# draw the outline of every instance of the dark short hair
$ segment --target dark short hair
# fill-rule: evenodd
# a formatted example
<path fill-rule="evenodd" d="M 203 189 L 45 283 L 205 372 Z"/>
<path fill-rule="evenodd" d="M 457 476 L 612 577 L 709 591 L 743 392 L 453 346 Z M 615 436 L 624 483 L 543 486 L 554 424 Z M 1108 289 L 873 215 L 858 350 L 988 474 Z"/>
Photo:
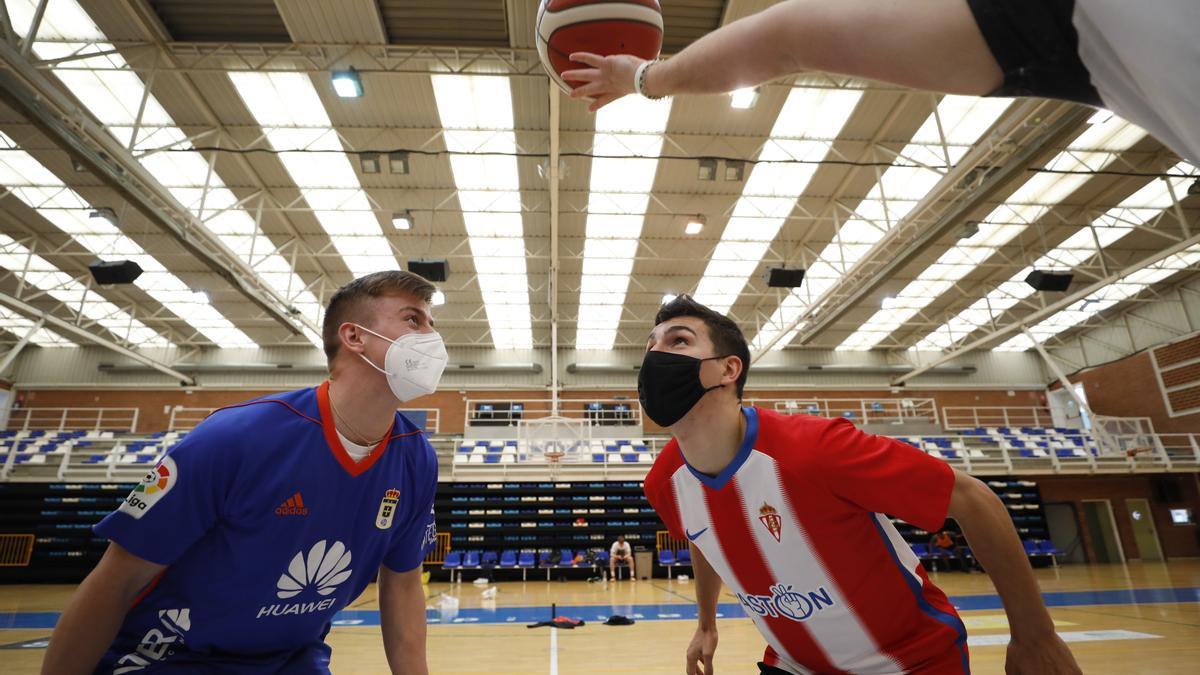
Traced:
<path fill-rule="evenodd" d="M 739 400 L 742 398 L 750 366 L 750 356 L 748 344 L 741 330 L 733 320 L 696 301 L 690 295 L 682 294 L 661 306 L 655 318 L 655 326 L 671 319 L 686 316 L 699 318 L 705 324 L 710 339 L 713 343 L 718 356 L 736 355 L 742 362 L 743 369 L 736 383 L 736 390 Z"/>
<path fill-rule="evenodd" d="M 324 316 L 323 327 L 323 347 L 330 364 L 336 356 L 340 346 L 339 327 L 348 321 L 365 322 L 370 320 L 370 313 L 364 313 L 368 300 L 403 293 L 414 295 L 429 304 L 437 288 L 422 276 L 403 270 L 388 270 L 365 275 L 354 280 L 338 289 L 330 300 Z"/>

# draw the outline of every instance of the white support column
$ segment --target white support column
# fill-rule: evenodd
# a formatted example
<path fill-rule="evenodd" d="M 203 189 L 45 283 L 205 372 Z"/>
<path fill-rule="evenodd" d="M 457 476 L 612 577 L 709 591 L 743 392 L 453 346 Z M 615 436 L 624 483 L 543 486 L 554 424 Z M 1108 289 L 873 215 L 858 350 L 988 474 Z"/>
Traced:
<path fill-rule="evenodd" d="M 549 277 L 549 292 L 551 341 L 550 345 L 551 357 L 551 393 L 552 401 L 551 416 L 559 416 L 559 364 L 558 319 L 559 223 L 560 196 L 559 192 L 560 178 L 559 172 L 560 150 L 559 126 L 560 122 L 560 101 L 558 87 L 551 85 L 549 89 L 549 110 L 550 150 L 548 164 L 551 232 L 550 236 L 551 258 Z"/>

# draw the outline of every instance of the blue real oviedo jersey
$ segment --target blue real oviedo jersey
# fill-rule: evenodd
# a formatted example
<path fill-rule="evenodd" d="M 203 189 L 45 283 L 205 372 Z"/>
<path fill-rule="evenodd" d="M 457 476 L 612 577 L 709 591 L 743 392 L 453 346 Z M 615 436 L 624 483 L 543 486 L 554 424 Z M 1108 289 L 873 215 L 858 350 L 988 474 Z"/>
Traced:
<path fill-rule="evenodd" d="M 381 564 L 401 573 L 418 567 L 435 538 L 432 507 L 437 477 L 436 456 L 424 433 L 398 413 L 386 438 L 357 464 L 348 456 L 333 427 L 327 382 L 318 387 L 266 397 L 216 411 L 173 448 L 143 479 L 120 507 L 95 526 L 95 531 L 145 560 L 168 566 L 130 609 L 113 644 L 100 663 L 96 673 L 211 672 L 259 673 L 272 672 L 325 672 L 331 650 L 322 642 L 334 614 L 359 595 L 374 578 Z"/>

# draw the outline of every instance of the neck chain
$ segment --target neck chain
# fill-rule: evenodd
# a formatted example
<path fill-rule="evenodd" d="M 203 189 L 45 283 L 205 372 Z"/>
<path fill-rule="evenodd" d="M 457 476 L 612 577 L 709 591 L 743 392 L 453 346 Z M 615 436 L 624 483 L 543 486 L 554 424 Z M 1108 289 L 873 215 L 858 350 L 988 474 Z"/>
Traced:
<path fill-rule="evenodd" d="M 363 439 L 368 437 L 356 429 L 337 409 L 334 403 L 332 394 L 330 393 L 329 398 L 330 406 L 335 418 L 335 428 L 336 426 L 336 421 L 340 420 L 344 425 L 356 438 Z M 378 445 L 384 439 L 382 437 L 374 442 L 369 442 L 365 444 L 368 447 L 373 447 Z"/>

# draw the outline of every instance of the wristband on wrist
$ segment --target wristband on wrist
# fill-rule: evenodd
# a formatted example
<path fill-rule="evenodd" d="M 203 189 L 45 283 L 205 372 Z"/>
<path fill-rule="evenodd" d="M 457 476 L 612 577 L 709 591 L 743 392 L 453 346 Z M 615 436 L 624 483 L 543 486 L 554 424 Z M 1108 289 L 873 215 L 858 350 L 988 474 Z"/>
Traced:
<path fill-rule="evenodd" d="M 653 60 L 645 61 L 639 65 L 635 72 L 634 83 L 634 87 L 637 94 L 645 98 L 652 100 L 660 100 L 665 96 L 651 96 L 646 93 L 644 88 L 646 73 L 650 66 L 660 62 L 663 59 L 655 59 Z"/>

